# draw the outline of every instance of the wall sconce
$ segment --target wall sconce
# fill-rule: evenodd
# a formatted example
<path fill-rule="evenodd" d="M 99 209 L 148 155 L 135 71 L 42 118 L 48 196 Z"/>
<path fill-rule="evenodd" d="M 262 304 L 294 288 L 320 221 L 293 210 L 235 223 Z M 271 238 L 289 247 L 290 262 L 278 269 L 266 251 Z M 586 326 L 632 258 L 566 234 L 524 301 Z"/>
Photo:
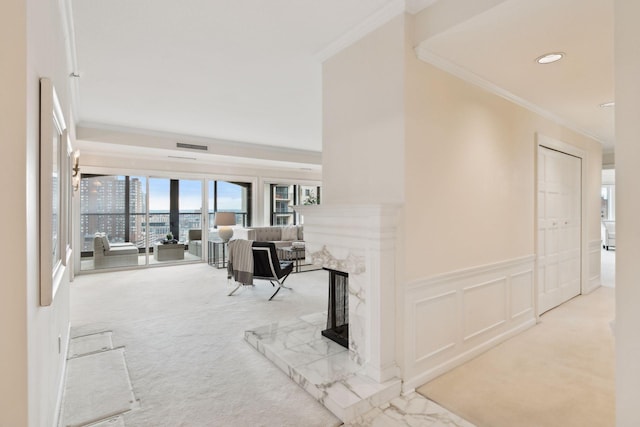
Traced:
<path fill-rule="evenodd" d="M 79 150 L 75 150 L 73 154 L 72 180 L 73 191 L 77 191 L 79 189 L 80 181 L 80 175 L 79 160 L 80 154 Z"/>

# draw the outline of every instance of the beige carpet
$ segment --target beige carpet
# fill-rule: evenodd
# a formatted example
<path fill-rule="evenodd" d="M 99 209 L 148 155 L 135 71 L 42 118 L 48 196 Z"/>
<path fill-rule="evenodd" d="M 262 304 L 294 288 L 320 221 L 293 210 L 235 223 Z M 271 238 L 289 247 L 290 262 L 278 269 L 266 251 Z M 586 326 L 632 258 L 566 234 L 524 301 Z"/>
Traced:
<path fill-rule="evenodd" d="M 321 312 L 326 309 L 328 275 L 323 270 L 292 274 L 285 283 L 292 289 L 282 289 L 272 301 L 267 300 L 273 292 L 271 284 L 265 281 L 256 281 L 256 286 L 243 288 L 232 297 L 226 296 L 232 288 L 227 282 L 225 272 L 202 263 L 116 272 L 79 275 L 71 285 L 71 337 L 84 337 L 96 334 L 92 347 L 99 349 L 112 343 L 113 347 L 123 349 L 137 407 L 103 423 L 105 427 L 124 425 L 128 427 L 261 427 L 334 427 L 343 423 L 244 340 L 244 331 L 269 322 L 287 321 L 304 314 Z M 99 419 L 108 414 L 102 407 L 121 409 L 123 405 L 117 395 L 101 397 L 87 403 L 85 395 L 89 397 L 102 390 L 101 384 L 96 391 L 86 382 L 72 382 L 68 380 L 64 403 L 85 409 L 84 419 Z M 82 368 L 69 369 L 67 373 L 82 375 L 92 371 Z M 104 331 L 111 331 L 107 344 L 103 344 Z M 82 352 L 74 346 L 70 353 Z"/>
<path fill-rule="evenodd" d="M 614 319 L 614 289 L 602 287 L 588 295 L 578 297 L 543 315 L 539 324 L 465 364 L 419 388 L 418 392 L 480 427 L 545 427 L 549 426 L 576 427 L 605 427 L 615 425 L 614 389 L 614 342 L 609 323 Z"/>

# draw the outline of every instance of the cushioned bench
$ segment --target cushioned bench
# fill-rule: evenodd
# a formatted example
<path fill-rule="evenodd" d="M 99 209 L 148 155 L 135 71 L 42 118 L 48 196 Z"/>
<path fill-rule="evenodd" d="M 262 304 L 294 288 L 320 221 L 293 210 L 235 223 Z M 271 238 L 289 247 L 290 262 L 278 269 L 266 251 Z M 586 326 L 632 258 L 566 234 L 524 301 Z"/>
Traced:
<path fill-rule="evenodd" d="M 96 233 L 94 240 L 94 268 L 98 269 L 107 268 L 130 266 L 138 265 L 138 248 L 132 243 L 110 243 L 105 233 Z"/>
<path fill-rule="evenodd" d="M 190 254 L 200 257 L 202 256 L 202 233 L 201 229 L 189 229 L 188 232 L 188 250 Z"/>
<path fill-rule="evenodd" d="M 607 250 L 611 247 L 616 247 L 615 238 L 615 221 L 602 221 L 602 240 L 603 248 Z"/>

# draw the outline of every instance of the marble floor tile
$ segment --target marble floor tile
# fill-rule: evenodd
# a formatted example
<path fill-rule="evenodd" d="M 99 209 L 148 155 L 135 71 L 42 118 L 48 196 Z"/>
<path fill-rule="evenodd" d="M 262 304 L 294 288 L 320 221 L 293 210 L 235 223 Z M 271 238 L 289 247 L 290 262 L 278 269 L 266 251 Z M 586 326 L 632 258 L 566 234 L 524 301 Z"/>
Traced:
<path fill-rule="evenodd" d="M 407 426 L 412 427 L 474 427 L 474 425 L 447 410 L 434 402 L 427 399 L 417 393 L 413 392 L 403 396 L 396 397 L 386 404 L 381 405 L 365 414 L 348 423 L 343 424 L 347 427 L 403 427 Z"/>
<path fill-rule="evenodd" d="M 401 396 L 401 380 L 396 378 L 381 384 L 363 374 L 361 366 L 351 359 L 347 349 L 321 336 L 326 320 L 326 312 L 305 315 L 287 322 L 279 322 L 261 326 L 245 331 L 245 338 L 247 342 L 282 370 L 294 381 L 341 419 L 345 422 L 345 426 L 362 427 L 391 427 L 395 426 L 428 427 L 474 427 L 469 423 L 416 393 Z"/>

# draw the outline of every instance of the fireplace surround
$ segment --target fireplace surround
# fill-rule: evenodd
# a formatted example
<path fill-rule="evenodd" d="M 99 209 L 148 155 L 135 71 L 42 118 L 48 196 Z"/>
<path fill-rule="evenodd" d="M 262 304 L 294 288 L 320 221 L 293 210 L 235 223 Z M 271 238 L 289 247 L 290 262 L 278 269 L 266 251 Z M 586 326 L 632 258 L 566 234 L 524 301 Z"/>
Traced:
<path fill-rule="evenodd" d="M 350 205 L 324 204 L 322 205 L 298 206 L 294 208 L 303 216 L 307 257 L 315 264 L 324 268 L 348 274 L 348 348 L 351 359 L 362 367 L 367 376 L 380 383 L 399 377 L 399 369 L 395 359 L 396 343 L 395 339 L 396 319 L 395 311 L 396 253 L 397 227 L 400 208 L 395 205 Z"/>

